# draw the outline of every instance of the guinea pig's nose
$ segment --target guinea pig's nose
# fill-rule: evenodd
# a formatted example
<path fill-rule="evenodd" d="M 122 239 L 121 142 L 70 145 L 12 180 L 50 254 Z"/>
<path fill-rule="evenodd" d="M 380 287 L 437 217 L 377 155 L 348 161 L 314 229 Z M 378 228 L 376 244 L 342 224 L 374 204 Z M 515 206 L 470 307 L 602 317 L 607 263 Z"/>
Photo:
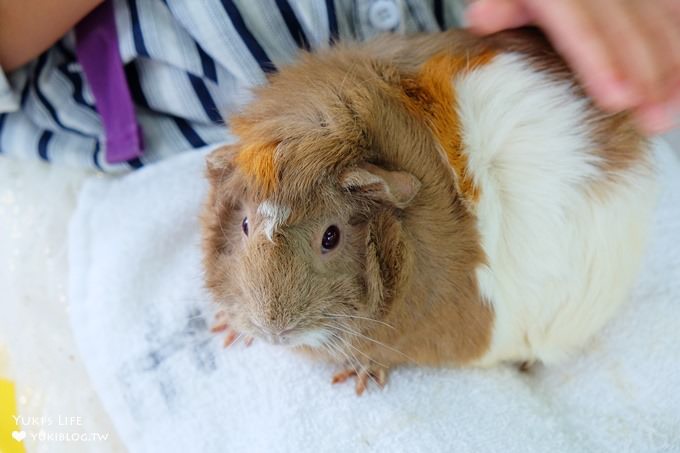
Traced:
<path fill-rule="evenodd" d="M 293 332 L 294 329 L 293 328 L 289 328 L 287 329 L 281 330 L 277 335 L 282 337 L 287 335 Z"/>
<path fill-rule="evenodd" d="M 282 344 L 286 344 L 289 339 L 287 335 L 291 333 L 294 329 L 290 328 L 281 330 L 271 329 L 265 329 L 265 336 L 268 341 L 273 344 L 277 345 Z"/>

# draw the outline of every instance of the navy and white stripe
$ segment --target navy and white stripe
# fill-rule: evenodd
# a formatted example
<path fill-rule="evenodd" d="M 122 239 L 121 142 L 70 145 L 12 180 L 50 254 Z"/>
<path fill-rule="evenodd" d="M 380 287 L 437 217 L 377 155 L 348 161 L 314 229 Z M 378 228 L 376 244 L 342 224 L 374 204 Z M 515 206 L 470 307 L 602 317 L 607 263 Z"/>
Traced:
<path fill-rule="evenodd" d="M 2 138 L 2 132 L 4 124 L 8 115 L 7 113 L 0 113 L 0 154 L 3 153 Z"/>
<path fill-rule="evenodd" d="M 336 42 L 339 38 L 339 33 L 338 24 L 335 5 L 335 0 L 325 0 L 326 5 L 327 15 L 329 34 L 329 44 Z"/>
<path fill-rule="evenodd" d="M 73 34 L 68 35 L 30 64 L 6 76 L 0 71 L 0 152 L 9 155 L 31 156 L 52 162 L 90 167 L 109 172 L 134 169 L 185 150 L 232 140 L 225 120 L 247 100 L 250 88 L 266 82 L 266 76 L 294 60 L 298 52 L 328 47 L 337 41 L 366 39 L 384 31 L 371 22 L 370 11 L 379 3 L 396 9 L 400 15 L 399 25 L 391 31 L 406 33 L 435 30 L 455 25 L 462 9 L 462 0 L 204 0 L 108 0 L 114 2 L 120 49 L 126 75 L 144 137 L 145 151 L 142 157 L 123 164 L 112 165 L 105 162 L 105 139 L 101 121 L 85 77 L 76 61 Z"/>

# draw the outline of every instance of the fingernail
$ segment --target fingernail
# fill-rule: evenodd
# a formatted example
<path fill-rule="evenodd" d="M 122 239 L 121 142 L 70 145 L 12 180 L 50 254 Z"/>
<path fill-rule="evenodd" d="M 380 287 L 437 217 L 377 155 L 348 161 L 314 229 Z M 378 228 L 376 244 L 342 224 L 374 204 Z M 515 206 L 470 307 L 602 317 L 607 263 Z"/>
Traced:
<path fill-rule="evenodd" d="M 638 121 L 645 132 L 652 134 L 658 134 L 666 132 L 678 126 L 678 122 L 680 119 L 679 113 L 676 107 L 671 105 L 658 104 L 656 105 L 648 106 L 638 112 L 637 117 Z"/>
<path fill-rule="evenodd" d="M 617 79 L 610 79 L 602 84 L 600 92 L 601 94 L 601 103 L 606 107 L 613 110 L 622 110 L 636 105 L 637 101 L 637 95 L 630 85 Z"/>

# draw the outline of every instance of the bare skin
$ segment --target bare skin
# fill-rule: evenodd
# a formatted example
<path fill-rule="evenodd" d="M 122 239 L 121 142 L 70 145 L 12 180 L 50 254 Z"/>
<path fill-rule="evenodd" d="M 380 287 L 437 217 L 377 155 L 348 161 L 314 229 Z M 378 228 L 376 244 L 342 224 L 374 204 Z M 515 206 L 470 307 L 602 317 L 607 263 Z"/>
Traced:
<path fill-rule="evenodd" d="M 478 0 L 470 5 L 466 15 L 472 30 L 480 34 L 489 34 L 505 29 L 532 24 L 541 28 L 579 77 L 588 92 L 603 109 L 613 112 L 632 110 L 641 129 L 650 134 L 664 132 L 676 126 L 680 112 L 680 2 L 673 0 Z"/>
<path fill-rule="evenodd" d="M 58 1 L 36 0 L 0 0 L 0 66 L 4 71 L 8 72 L 18 68 L 36 57 L 51 46 L 63 36 L 78 22 L 104 0 L 76 0 Z"/>

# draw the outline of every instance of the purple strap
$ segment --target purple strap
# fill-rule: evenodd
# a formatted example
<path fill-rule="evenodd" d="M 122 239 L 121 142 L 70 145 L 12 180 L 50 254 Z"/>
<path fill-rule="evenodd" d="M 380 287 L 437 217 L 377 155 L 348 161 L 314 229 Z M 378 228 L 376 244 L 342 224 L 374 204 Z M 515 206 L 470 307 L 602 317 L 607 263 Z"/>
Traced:
<path fill-rule="evenodd" d="M 82 68 L 95 100 L 96 108 L 102 119 L 106 137 L 106 162 L 111 163 L 120 163 L 141 156 L 143 147 L 141 131 L 136 118 L 133 103 L 125 76 L 119 51 L 113 1 L 104 1 L 76 26 L 76 51 L 78 60 Z"/>

